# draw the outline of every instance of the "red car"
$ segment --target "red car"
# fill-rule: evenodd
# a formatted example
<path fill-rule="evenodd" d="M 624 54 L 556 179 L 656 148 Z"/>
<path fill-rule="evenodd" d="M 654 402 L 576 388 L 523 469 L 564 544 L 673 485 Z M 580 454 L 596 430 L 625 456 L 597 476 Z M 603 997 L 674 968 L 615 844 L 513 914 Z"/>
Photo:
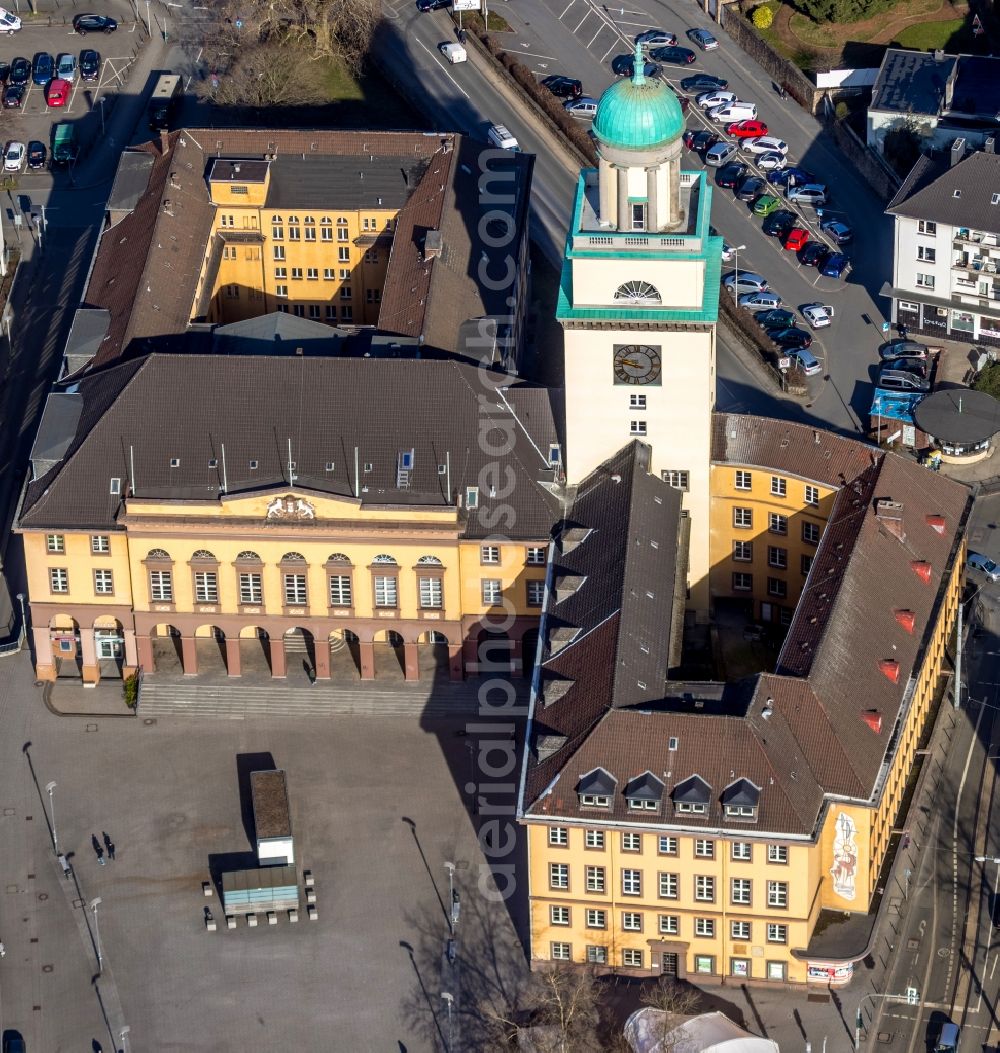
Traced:
<path fill-rule="evenodd" d="M 726 128 L 727 133 L 738 138 L 753 138 L 766 135 L 768 131 L 767 125 L 761 121 L 755 120 L 746 120 L 730 124 Z"/>
<path fill-rule="evenodd" d="M 785 239 L 784 248 L 788 250 L 797 252 L 803 248 L 809 240 L 809 234 L 807 230 L 796 226 L 790 230 Z"/>
<path fill-rule="evenodd" d="M 49 82 L 46 91 L 46 99 L 48 107 L 61 107 L 65 105 L 72 89 L 72 85 L 68 81 L 56 78 Z"/>

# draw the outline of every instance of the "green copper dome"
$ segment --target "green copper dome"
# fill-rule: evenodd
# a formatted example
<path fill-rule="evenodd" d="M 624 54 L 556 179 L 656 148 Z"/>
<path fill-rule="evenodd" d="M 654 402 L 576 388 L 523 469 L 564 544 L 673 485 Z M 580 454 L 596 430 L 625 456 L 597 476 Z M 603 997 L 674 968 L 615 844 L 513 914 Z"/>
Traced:
<path fill-rule="evenodd" d="M 632 79 L 623 79 L 606 90 L 601 96 L 593 124 L 593 133 L 600 142 L 620 149 L 641 151 L 664 145 L 680 137 L 683 133 L 685 125 L 679 100 L 669 86 L 660 79 L 644 77 L 644 60 L 637 46 Z"/>

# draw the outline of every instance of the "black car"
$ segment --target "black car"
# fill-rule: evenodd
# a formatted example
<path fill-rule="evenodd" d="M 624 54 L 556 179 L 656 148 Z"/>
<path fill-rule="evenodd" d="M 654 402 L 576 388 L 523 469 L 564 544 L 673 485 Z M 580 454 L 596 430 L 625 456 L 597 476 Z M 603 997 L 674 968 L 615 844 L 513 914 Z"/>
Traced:
<path fill-rule="evenodd" d="M 688 129 L 684 134 L 683 141 L 688 148 L 696 152 L 700 153 L 707 150 L 720 141 L 720 137 L 715 133 L 705 129 Z"/>
<path fill-rule="evenodd" d="M 16 57 L 11 64 L 9 76 L 9 82 L 11 85 L 20 86 L 26 85 L 30 79 L 32 71 L 31 64 L 27 58 L 21 57 Z"/>
<path fill-rule="evenodd" d="M 707 74 L 701 73 L 680 80 L 680 89 L 689 94 L 700 94 L 706 92 L 725 90 L 728 86 L 728 80 Z"/>
<path fill-rule="evenodd" d="M 583 86 L 580 80 L 560 75 L 552 75 L 542 79 L 541 84 L 549 90 L 555 96 L 566 99 L 574 99 L 580 97 L 583 93 Z"/>
<path fill-rule="evenodd" d="M 72 22 L 74 30 L 82 36 L 89 32 L 101 32 L 110 33 L 115 31 L 118 27 L 118 23 L 114 18 L 88 13 L 75 15 Z M 418 0 L 418 4 L 423 1 Z M 445 4 L 439 6 L 449 6 Z"/>
<path fill-rule="evenodd" d="M 812 342 L 812 335 L 808 332 L 793 326 L 782 330 L 770 330 L 767 334 L 774 344 L 781 350 L 796 350 L 809 348 Z"/>
<path fill-rule="evenodd" d="M 27 145 L 27 165 L 29 169 L 39 169 L 44 168 L 47 156 L 47 150 L 45 144 L 36 140 L 34 141 L 29 141 Z"/>
<path fill-rule="evenodd" d="M 732 189 L 736 187 L 746 176 L 749 170 L 747 165 L 741 162 L 731 162 L 719 169 L 716 176 L 716 184 L 720 187 Z"/>
<path fill-rule="evenodd" d="M 5 84 L 8 80 L 10 73 L 10 63 L 6 62 L 0 61 L 0 83 Z"/>
<path fill-rule="evenodd" d="M 765 190 L 767 185 L 765 180 L 756 176 L 750 175 L 742 180 L 735 189 L 736 196 L 739 200 L 747 202 L 752 202 Z"/>
<path fill-rule="evenodd" d="M 763 232 L 769 236 L 784 239 L 788 233 L 798 222 L 798 216 L 789 209 L 779 209 L 766 217 L 762 225 Z"/>
<path fill-rule="evenodd" d="M 795 317 L 794 313 L 788 310 L 779 308 L 755 312 L 754 318 L 762 330 L 785 330 L 789 328 L 794 328 Z"/>
<path fill-rule="evenodd" d="M 817 241 L 810 241 L 798 252 L 797 257 L 800 263 L 806 266 L 821 267 L 832 253 L 830 249 L 824 243 Z"/>
<path fill-rule="evenodd" d="M 657 62 L 664 62 L 681 65 L 690 64 L 696 60 L 696 56 L 694 52 L 687 48 L 675 46 L 657 48 L 650 53 L 650 57 Z"/>
<path fill-rule="evenodd" d="M 86 49 L 81 51 L 79 59 L 79 67 L 81 79 L 85 81 L 93 81 L 98 79 L 101 65 L 101 56 L 95 49 Z"/>
<path fill-rule="evenodd" d="M 12 84 L 7 86 L 3 96 L 3 104 L 4 108 L 20 108 L 27 88 L 24 84 Z"/>
<path fill-rule="evenodd" d="M 633 77 L 634 57 L 631 53 L 617 56 L 611 64 L 612 73 L 620 77 Z M 644 64 L 644 74 L 646 78 L 658 77 L 663 70 L 660 66 L 647 60 Z"/>
<path fill-rule="evenodd" d="M 927 358 L 899 357 L 881 361 L 881 369 L 903 371 L 914 375 L 921 379 L 928 379 L 930 364 Z"/>

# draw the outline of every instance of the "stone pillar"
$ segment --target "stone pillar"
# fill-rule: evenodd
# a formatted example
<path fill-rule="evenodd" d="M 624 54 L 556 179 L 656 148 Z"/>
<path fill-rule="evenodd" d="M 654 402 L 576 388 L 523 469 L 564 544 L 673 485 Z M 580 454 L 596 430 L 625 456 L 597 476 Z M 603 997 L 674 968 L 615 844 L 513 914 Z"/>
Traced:
<path fill-rule="evenodd" d="M 655 231 L 661 228 L 658 199 L 658 179 L 659 167 L 646 168 L 647 194 L 646 225 L 646 231 Z"/>
<path fill-rule="evenodd" d="M 420 678 L 419 661 L 419 645 L 416 643 L 404 642 L 403 646 L 404 656 L 404 676 L 407 681 L 418 681 Z"/>
<path fill-rule="evenodd" d="M 599 221 L 602 226 L 613 227 L 615 223 L 615 208 L 616 194 L 615 185 L 617 176 L 614 167 L 605 158 L 599 158 Z"/>
<path fill-rule="evenodd" d="M 194 636 L 182 635 L 181 640 L 181 658 L 184 676 L 192 676 L 197 675 L 198 670 L 197 665 L 197 659 L 196 640 Z"/>
<path fill-rule="evenodd" d="M 463 649 L 461 644 L 454 645 L 448 644 L 449 658 L 449 667 L 450 679 L 453 681 L 464 681 Z"/>
<path fill-rule="evenodd" d="M 47 626 L 31 628 L 35 652 L 35 670 L 37 679 L 51 681 L 56 679 L 56 668 L 50 631 Z"/>
<path fill-rule="evenodd" d="M 360 677 L 362 681 L 375 679 L 374 643 L 370 641 L 360 641 L 359 646 L 360 670 Z"/>
<path fill-rule="evenodd" d="M 137 652 L 136 639 L 136 635 L 134 629 L 127 629 L 123 629 L 124 651 L 124 664 L 127 669 L 134 672 L 139 666 L 139 660 Z"/>
<path fill-rule="evenodd" d="M 97 660 L 93 627 L 80 627 L 82 669 L 82 676 L 85 687 L 95 687 L 100 679 L 100 675 Z"/>
<path fill-rule="evenodd" d="M 331 676 L 331 655 L 329 641 L 329 637 L 315 637 L 314 642 L 315 661 L 314 665 L 316 679 L 322 679 L 329 680 Z"/>
<path fill-rule="evenodd" d="M 283 636 L 268 636 L 268 644 L 272 678 L 285 678 L 287 674 L 286 667 L 286 657 Z"/>
<path fill-rule="evenodd" d="M 667 225 L 674 226 L 680 223 L 681 215 L 680 192 L 680 162 L 679 157 L 668 163 L 667 169 L 668 193 L 668 205 L 669 213 L 667 219 Z"/>
<path fill-rule="evenodd" d="M 238 636 L 233 637 L 227 636 L 225 640 L 227 676 L 232 677 L 241 677 L 241 647 L 240 640 Z"/>
<path fill-rule="evenodd" d="M 512 641 L 511 656 L 511 677 L 524 678 L 523 645 L 523 637 Z"/>
<path fill-rule="evenodd" d="M 478 651 L 478 640 L 475 636 L 466 639 L 462 645 L 464 669 L 475 673 L 478 667 L 479 658 Z"/>
<path fill-rule="evenodd" d="M 151 638 L 147 635 L 138 635 L 136 639 L 137 660 L 139 666 L 144 672 L 149 673 L 155 672 L 155 664 L 153 655 L 152 642 Z"/>
<path fill-rule="evenodd" d="M 631 227 L 628 197 L 628 171 L 625 167 L 615 166 L 617 175 L 617 229 L 622 232 L 629 231 Z"/>

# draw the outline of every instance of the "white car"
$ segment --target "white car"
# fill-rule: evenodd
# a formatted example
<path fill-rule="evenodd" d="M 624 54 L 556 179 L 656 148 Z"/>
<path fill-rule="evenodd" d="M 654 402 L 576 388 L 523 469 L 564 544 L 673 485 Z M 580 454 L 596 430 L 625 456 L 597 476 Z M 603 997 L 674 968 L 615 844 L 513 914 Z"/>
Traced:
<path fill-rule="evenodd" d="M 519 151 L 520 149 L 517 139 L 512 135 L 505 125 L 498 124 L 496 125 L 491 125 L 487 133 L 487 138 L 491 144 L 500 149 Z"/>
<path fill-rule="evenodd" d="M 4 170 L 7 172 L 19 172 L 22 168 L 24 164 L 26 155 L 26 146 L 23 142 L 13 141 L 9 141 L 6 145 L 4 152 Z"/>
<path fill-rule="evenodd" d="M 727 105 L 737 101 L 737 97 L 734 93 L 726 91 L 717 90 L 704 93 L 699 95 L 696 100 L 699 106 L 708 109 L 718 106 Z"/>
<path fill-rule="evenodd" d="M 783 156 L 787 155 L 788 147 L 784 141 L 774 136 L 766 135 L 746 140 L 741 145 L 741 149 L 745 152 L 755 154 L 778 153 Z"/>
<path fill-rule="evenodd" d="M 743 294 L 739 296 L 738 303 L 740 307 L 756 311 L 776 309 L 780 307 L 782 303 L 781 297 L 770 291 Z"/>
<path fill-rule="evenodd" d="M 5 33 L 10 36 L 21 29 L 21 20 L 19 16 L 0 7 L 0 33 Z"/>
<path fill-rule="evenodd" d="M 735 248 L 723 240 L 723 244 L 721 252 L 721 258 L 723 262 L 728 262 L 734 258 L 735 252 Z"/>
<path fill-rule="evenodd" d="M 813 330 L 829 327 L 835 314 L 833 306 L 817 303 L 804 305 L 801 309 L 801 313 Z"/>
<path fill-rule="evenodd" d="M 771 171 L 783 169 L 787 163 L 787 157 L 773 151 L 756 156 L 755 162 L 762 171 Z"/>

